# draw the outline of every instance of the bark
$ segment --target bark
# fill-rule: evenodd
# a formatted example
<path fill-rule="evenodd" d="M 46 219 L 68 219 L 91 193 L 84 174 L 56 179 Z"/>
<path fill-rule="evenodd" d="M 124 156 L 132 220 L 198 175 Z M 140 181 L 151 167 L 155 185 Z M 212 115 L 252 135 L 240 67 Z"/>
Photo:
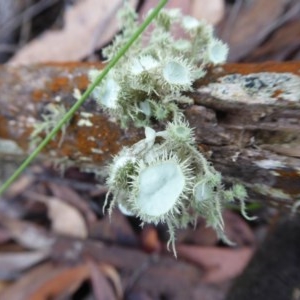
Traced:
<path fill-rule="evenodd" d="M 266 63 L 262 64 L 230 64 L 211 69 L 203 80 L 196 81 L 194 91 L 191 95 L 195 101 L 194 105 L 184 108 L 187 119 L 196 132 L 196 139 L 200 150 L 204 152 L 215 166 L 223 175 L 226 182 L 241 182 L 247 187 L 251 200 L 271 201 L 274 205 L 287 207 L 300 198 L 300 63 Z M 46 104 L 51 103 L 69 108 L 75 101 L 72 95 L 74 88 L 84 91 L 88 84 L 87 71 L 93 67 L 102 68 L 101 64 L 75 63 L 49 64 L 21 67 L 1 66 L 0 71 L 0 157 L 18 157 L 26 155 L 29 151 L 29 137 L 36 121 L 40 119 Z M 143 138 L 143 129 L 130 128 L 126 130 L 121 129 L 117 123 L 102 112 L 93 101 L 89 99 L 74 117 L 69 124 L 61 147 L 58 136 L 45 150 L 43 155 L 50 159 L 56 158 L 71 164 L 76 161 L 88 168 L 100 168 L 110 160 L 111 155 L 115 154 L 125 145 L 129 145 Z M 86 112 L 91 115 L 87 116 L 81 112 Z"/>

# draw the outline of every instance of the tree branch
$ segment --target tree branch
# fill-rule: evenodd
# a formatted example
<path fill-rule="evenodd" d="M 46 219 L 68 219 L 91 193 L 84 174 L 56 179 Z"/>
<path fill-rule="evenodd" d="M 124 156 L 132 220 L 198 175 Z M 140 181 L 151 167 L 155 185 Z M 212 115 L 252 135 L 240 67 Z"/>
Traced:
<path fill-rule="evenodd" d="M 184 109 L 186 116 L 192 127 L 196 128 L 196 138 L 200 150 L 204 152 L 228 182 L 241 182 L 248 188 L 250 199 L 268 201 L 278 205 L 292 205 L 300 196 L 300 63 L 266 63 L 262 64 L 231 64 L 211 69 L 205 78 L 195 83 L 195 89 L 191 95 L 196 103 Z M 88 84 L 87 73 L 92 67 L 101 68 L 101 64 L 75 63 L 50 64 L 21 67 L 1 66 L 0 71 L 0 158 L 25 156 L 29 151 L 29 138 L 36 120 L 40 120 L 46 104 L 64 105 L 68 109 L 75 101 L 72 95 L 75 87 L 84 92 Z M 123 131 L 116 122 L 101 112 L 93 101 L 88 101 L 70 122 L 61 147 L 59 147 L 59 136 L 44 151 L 45 157 L 79 163 L 88 168 L 101 167 L 110 160 L 112 154 L 116 154 L 124 145 L 129 145 L 143 138 L 143 129 L 130 128 Z"/>

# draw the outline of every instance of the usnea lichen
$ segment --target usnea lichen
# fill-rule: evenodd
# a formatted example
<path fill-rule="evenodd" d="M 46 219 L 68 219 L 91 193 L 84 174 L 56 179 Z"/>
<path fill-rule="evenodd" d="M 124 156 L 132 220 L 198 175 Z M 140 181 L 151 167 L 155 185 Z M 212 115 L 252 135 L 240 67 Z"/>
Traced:
<path fill-rule="evenodd" d="M 193 90 L 193 81 L 204 76 L 206 66 L 210 64 L 219 64 L 225 62 L 228 52 L 228 47 L 213 36 L 213 28 L 209 25 L 188 16 L 183 16 L 179 10 L 165 10 L 160 13 L 154 22 L 152 31 L 148 33 L 146 40 L 140 39 L 129 51 L 116 68 L 109 73 L 107 79 L 95 89 L 93 96 L 97 102 L 105 111 L 118 120 L 123 128 L 132 123 L 136 127 L 145 126 L 145 138 L 130 147 L 124 147 L 114 158 L 109 167 L 107 183 L 109 190 L 106 198 L 105 207 L 108 203 L 109 195 L 113 195 L 109 208 L 109 213 L 116 204 L 124 214 L 138 217 L 143 223 L 167 223 L 170 235 L 169 241 L 175 254 L 175 229 L 196 222 L 198 216 L 204 217 L 208 225 L 214 228 L 218 234 L 225 242 L 230 243 L 224 232 L 224 224 L 222 216 L 222 209 L 226 204 L 235 200 L 240 200 L 242 213 L 246 217 L 244 201 L 247 195 L 246 190 L 240 185 L 234 185 L 229 189 L 224 189 L 221 176 L 197 148 L 193 130 L 185 119 L 180 109 L 180 105 L 193 103 L 184 93 Z M 115 38 L 113 44 L 104 49 L 103 53 L 109 61 L 137 27 L 137 15 L 127 6 L 120 12 L 124 27 L 122 33 Z M 167 121 L 165 130 L 157 132 L 148 126 L 153 122 Z M 185 33 L 185 37 L 176 39 L 172 34 L 178 27 Z M 89 75 L 92 82 L 100 71 L 92 70 Z"/>

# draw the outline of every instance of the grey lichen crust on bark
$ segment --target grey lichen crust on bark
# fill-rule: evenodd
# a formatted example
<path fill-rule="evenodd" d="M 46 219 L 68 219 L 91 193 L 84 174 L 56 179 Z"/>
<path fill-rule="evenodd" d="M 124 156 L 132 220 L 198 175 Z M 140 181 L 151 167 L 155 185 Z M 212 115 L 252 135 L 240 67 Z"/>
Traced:
<path fill-rule="evenodd" d="M 248 74 L 226 74 L 219 77 L 216 82 L 209 83 L 196 89 L 194 96 L 196 106 L 187 110 L 191 126 L 195 127 L 201 143 L 208 145 L 211 153 L 211 159 L 216 167 L 227 180 L 241 180 L 250 193 L 250 199 L 260 198 L 278 205 L 282 203 L 291 204 L 300 197 L 300 93 L 300 75 L 284 72 L 256 72 Z M 208 121 L 201 125 L 205 117 Z"/>

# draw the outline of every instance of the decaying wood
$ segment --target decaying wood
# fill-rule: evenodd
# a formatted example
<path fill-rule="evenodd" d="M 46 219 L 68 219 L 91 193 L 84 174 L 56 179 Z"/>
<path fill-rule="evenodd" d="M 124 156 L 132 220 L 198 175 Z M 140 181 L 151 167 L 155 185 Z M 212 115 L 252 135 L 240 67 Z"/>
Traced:
<path fill-rule="evenodd" d="M 185 108 L 185 113 L 191 125 L 196 128 L 196 138 L 200 149 L 205 152 L 217 169 L 221 171 L 227 182 L 242 182 L 248 189 L 251 199 L 266 201 L 271 201 L 276 205 L 290 205 L 300 198 L 300 63 L 266 63 L 262 64 L 230 64 L 210 70 L 205 78 L 195 83 L 195 90 L 191 95 L 195 101 L 194 105 Z M 64 64 L 50 64 L 16 68 L 4 66 L 0 68 L 0 157 L 27 155 L 29 151 L 29 137 L 35 123 L 39 120 L 46 104 L 64 105 L 68 109 L 74 102 L 73 91 L 75 87 L 84 92 L 88 84 L 87 71 L 92 68 L 101 68 L 101 65 L 82 63 L 68 63 Z M 48 146 L 44 152 L 48 157 L 68 161 L 66 162 L 79 161 L 86 166 L 99 168 L 109 161 L 112 154 L 116 154 L 122 146 L 131 144 L 143 137 L 143 130 L 132 128 L 123 131 L 117 123 L 106 115 L 90 99 L 81 109 L 70 122 L 62 146 L 58 146 L 59 137 Z"/>

